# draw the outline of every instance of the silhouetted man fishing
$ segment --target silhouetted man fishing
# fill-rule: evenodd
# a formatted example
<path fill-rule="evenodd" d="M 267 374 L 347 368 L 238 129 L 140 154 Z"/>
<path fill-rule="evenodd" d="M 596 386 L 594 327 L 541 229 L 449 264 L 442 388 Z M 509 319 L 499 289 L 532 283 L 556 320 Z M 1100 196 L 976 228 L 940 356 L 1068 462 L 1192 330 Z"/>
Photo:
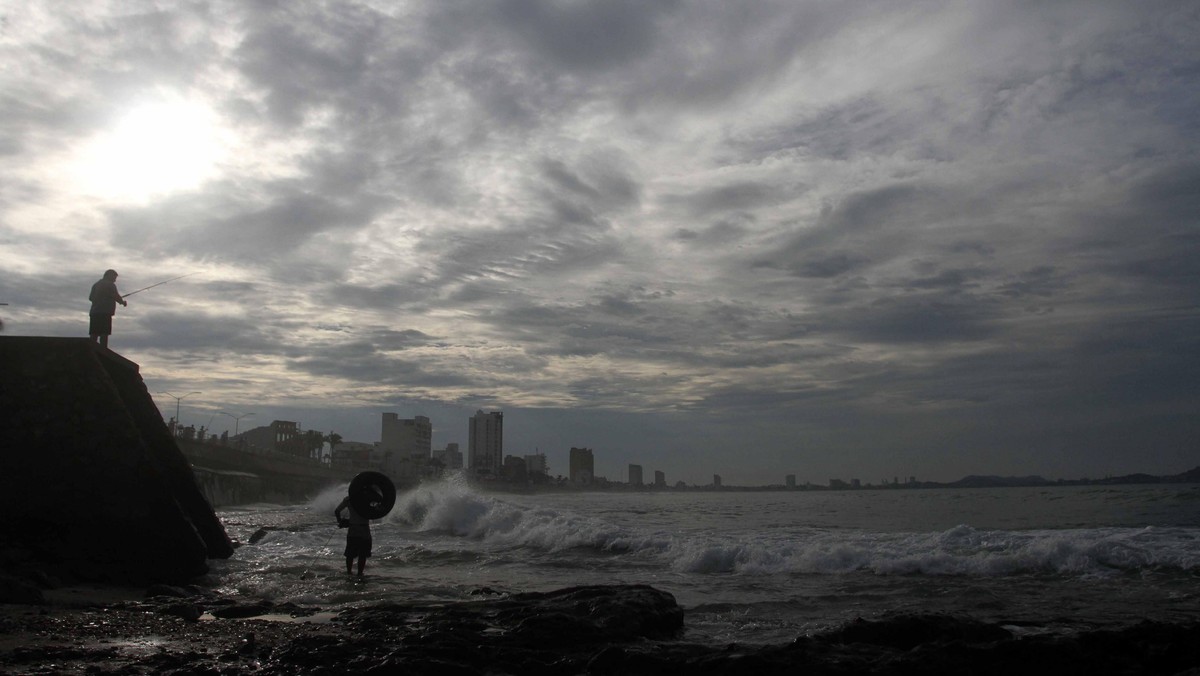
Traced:
<path fill-rule="evenodd" d="M 112 332 L 112 320 L 117 302 L 126 307 L 127 303 L 118 291 L 115 282 L 118 274 L 115 270 L 109 269 L 104 272 L 103 277 L 92 286 L 89 298 L 92 304 L 89 314 L 89 335 L 94 342 L 98 341 L 101 346 L 108 347 L 108 338 Z"/>

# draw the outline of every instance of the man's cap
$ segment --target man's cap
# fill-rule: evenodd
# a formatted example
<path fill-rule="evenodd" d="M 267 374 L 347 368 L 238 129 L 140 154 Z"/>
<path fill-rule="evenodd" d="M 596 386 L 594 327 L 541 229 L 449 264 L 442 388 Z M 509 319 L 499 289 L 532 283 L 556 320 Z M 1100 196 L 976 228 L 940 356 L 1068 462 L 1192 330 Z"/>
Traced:
<path fill-rule="evenodd" d="M 104 276 L 107 277 L 114 277 L 114 278 L 118 276 L 118 274 L 115 270 L 111 269 L 109 269 L 105 271 Z"/>

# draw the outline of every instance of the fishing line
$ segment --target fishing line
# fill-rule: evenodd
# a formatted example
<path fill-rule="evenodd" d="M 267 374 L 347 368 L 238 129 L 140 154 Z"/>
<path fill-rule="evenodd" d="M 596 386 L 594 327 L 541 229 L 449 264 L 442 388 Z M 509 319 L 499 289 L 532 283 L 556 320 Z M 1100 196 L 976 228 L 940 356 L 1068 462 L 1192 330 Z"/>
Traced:
<path fill-rule="evenodd" d="M 174 281 L 195 275 L 200 273 L 191 273 L 172 278 L 128 293 L 122 294 L 122 297 L 127 298 L 127 297 L 158 286 Z"/>
<path fill-rule="evenodd" d="M 305 570 L 300 577 L 302 580 L 306 580 L 310 578 L 311 574 L 311 567 Z M 330 533 L 330 535 L 325 542 L 321 547 L 321 549 L 324 549 L 332 539 L 337 532 L 337 530 L 335 530 Z"/>

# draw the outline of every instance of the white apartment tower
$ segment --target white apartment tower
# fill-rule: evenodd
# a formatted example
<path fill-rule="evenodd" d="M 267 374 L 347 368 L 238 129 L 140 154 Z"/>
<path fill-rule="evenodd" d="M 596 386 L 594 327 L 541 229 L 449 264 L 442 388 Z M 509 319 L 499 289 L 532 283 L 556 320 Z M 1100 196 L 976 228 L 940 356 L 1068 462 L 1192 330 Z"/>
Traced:
<path fill-rule="evenodd" d="M 431 457 L 432 439 L 432 425 L 429 417 L 417 416 L 413 419 L 399 419 L 397 413 L 383 413 L 380 449 L 386 456 L 390 456 L 390 463 L 397 463 L 405 459 L 418 460 L 425 460 Z"/>
<path fill-rule="evenodd" d="M 470 420 L 468 450 L 471 471 L 477 474 L 489 474 L 498 477 L 503 463 L 503 413 L 498 411 L 486 413 L 480 409 Z"/>

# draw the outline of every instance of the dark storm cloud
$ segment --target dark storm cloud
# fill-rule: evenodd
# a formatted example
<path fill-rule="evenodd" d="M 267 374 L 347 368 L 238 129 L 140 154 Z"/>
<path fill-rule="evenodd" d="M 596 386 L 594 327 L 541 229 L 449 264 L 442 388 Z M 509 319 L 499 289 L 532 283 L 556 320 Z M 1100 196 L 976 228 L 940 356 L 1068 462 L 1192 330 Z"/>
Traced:
<path fill-rule="evenodd" d="M 559 160 L 547 159 L 542 162 L 543 175 L 554 189 L 566 191 L 604 211 L 637 207 L 643 188 L 617 166 L 600 158 L 596 158 L 587 162 L 578 172 Z"/>
<path fill-rule="evenodd" d="M 1104 233 L 1123 250 L 1118 260 L 1122 260 L 1129 273 L 1167 285 L 1175 286 L 1195 303 L 1200 287 L 1200 235 L 1200 163 L 1169 167 L 1148 177 L 1132 188 L 1125 217 L 1110 224 Z"/>
<path fill-rule="evenodd" d="M 332 190 L 327 193 L 316 193 L 291 181 L 261 186 L 265 194 L 262 198 L 252 198 L 228 190 L 228 185 L 215 186 L 209 192 L 166 200 L 147 207 L 114 209 L 110 215 L 116 241 L 138 241 L 143 250 L 166 254 L 184 253 L 193 257 L 268 262 L 306 243 L 313 236 L 324 231 L 361 228 L 382 210 L 382 202 L 367 194 L 348 200 L 345 191 Z M 318 182 L 329 182 L 324 176 Z"/>
<path fill-rule="evenodd" d="M 422 68 L 420 58 L 398 47 L 404 43 L 386 40 L 384 36 L 400 27 L 396 22 L 368 9 L 351 5 L 326 8 L 313 5 L 271 4 L 247 7 L 251 14 L 248 33 L 235 51 L 242 72 L 257 88 L 266 93 L 267 114 L 274 123 L 289 127 L 301 126 L 307 115 L 320 105 L 333 105 L 340 114 L 360 123 L 379 113 L 397 114 L 403 104 L 407 78 Z"/>
<path fill-rule="evenodd" d="M 457 44 L 467 44 L 490 56 L 455 65 L 459 72 L 475 71 L 468 81 L 478 82 L 480 73 L 488 74 L 477 89 L 504 123 L 516 118 L 525 122 L 547 114 L 557 115 L 600 93 L 630 110 L 729 105 L 740 95 L 771 83 L 808 49 L 837 34 L 862 8 L 800 6 L 793 3 L 756 3 L 752 5 L 621 2 L 553 4 L 531 0 L 515 0 L 469 11 L 448 4 L 429 14 L 429 30 Z"/>
<path fill-rule="evenodd" d="M 0 277 L 0 292 L 6 302 L 13 306 L 6 311 L 11 312 L 18 308 L 35 308 L 52 313 L 76 311 L 86 312 L 90 305 L 87 299 L 90 286 L 102 276 L 104 269 L 96 269 L 90 272 L 64 272 L 50 269 L 25 273 L 7 270 Z M 66 243 L 49 241 L 48 246 L 70 246 Z"/>
<path fill-rule="evenodd" d="M 746 369 L 763 368 L 845 356 L 844 347 L 794 342 L 810 334 L 808 325 L 799 317 L 745 303 L 733 304 L 714 301 L 700 306 L 674 299 L 671 294 L 650 293 L 642 288 L 593 297 L 589 302 L 570 305 L 511 305 L 504 309 L 492 308 L 479 314 L 478 319 L 486 323 L 494 334 L 526 346 L 528 354 L 549 357 L 606 356 L 622 360 L 644 360 L 669 367 Z"/>
<path fill-rule="evenodd" d="M 845 332 L 857 340 L 894 344 L 913 343 L 935 344 L 939 342 L 980 340 L 996 336 L 1000 329 L 993 323 L 1001 317 L 1001 309 L 995 302 L 984 298 L 935 293 L 881 298 L 870 303 L 848 308 L 827 319 L 822 328 L 839 333 Z"/>
<path fill-rule="evenodd" d="M 773 268 L 786 270 L 799 277 L 834 277 L 854 272 L 894 257 L 926 228 L 943 220 L 959 217 L 962 206 L 943 189 L 910 185 L 894 185 L 847 195 L 836 207 L 826 209 L 815 224 L 798 226 L 782 236 L 781 241 L 751 264 L 757 268 Z"/>
<path fill-rule="evenodd" d="M 785 2 L 762 2 L 751 4 L 712 3 L 701 5 L 682 3 L 668 6 L 675 10 L 659 19 L 662 32 L 654 57 L 625 74 L 623 86 L 618 95 L 622 105 L 630 110 L 671 110 L 676 108 L 719 109 L 766 90 L 797 62 L 802 62 L 826 40 L 834 36 L 864 9 L 843 4 L 826 6 Z"/>
<path fill-rule="evenodd" d="M 953 293 L 978 287 L 978 280 L 985 276 L 985 272 L 979 268 L 958 268 L 940 269 L 935 264 L 922 267 L 932 268 L 925 274 L 909 280 L 904 284 L 910 289 L 921 290 L 941 290 Z"/>
<path fill-rule="evenodd" d="M 698 230 L 690 228 L 679 228 L 673 233 L 672 238 L 679 241 L 702 245 L 724 245 L 736 241 L 741 238 L 749 231 L 748 224 L 752 224 L 755 220 L 752 215 L 742 215 L 744 216 L 718 220 L 708 227 Z"/>
<path fill-rule="evenodd" d="M 380 310 L 417 309 L 427 307 L 432 302 L 429 289 L 414 280 L 368 286 L 348 283 L 336 279 L 331 282 L 327 279 L 325 284 L 319 281 L 315 284 L 316 298 L 322 306 L 337 308 Z"/>
<path fill-rule="evenodd" d="M 676 204 L 682 205 L 693 216 L 712 216 L 727 211 L 747 211 L 779 204 L 797 197 L 802 191 L 792 187 L 780 187 L 762 183 L 744 181 L 703 190 L 691 195 L 670 196 L 663 200 L 667 205 Z"/>
<path fill-rule="evenodd" d="M 999 289 L 999 293 L 1017 299 L 1050 297 L 1064 289 L 1067 285 L 1067 281 L 1060 270 L 1050 265 L 1041 265 L 1029 269 L 1012 276 L 1011 280 L 1003 282 Z"/>
<path fill-rule="evenodd" d="M 870 259 L 864 256 L 837 251 L 825 251 L 818 255 L 814 255 L 798 260 L 789 267 L 789 271 L 799 277 L 810 277 L 825 278 L 838 277 L 869 263 Z M 763 261 L 755 265 L 761 267 L 772 267 L 771 263 Z"/>
<path fill-rule="evenodd" d="M 552 67 L 578 71 L 603 70 L 624 66 L 645 56 L 655 47 L 658 41 L 657 23 L 663 14 L 669 12 L 676 3 L 672 2 L 646 3 L 635 0 L 617 0 L 613 2 L 552 4 L 533 0 L 504 0 L 493 8 L 502 26 L 521 36 Z"/>
<path fill-rule="evenodd" d="M 910 142 L 920 121 L 889 112 L 884 102 L 873 98 L 861 98 L 824 108 L 814 115 L 795 125 L 775 127 L 750 138 L 736 139 L 731 142 L 731 149 L 739 157 L 747 159 L 789 151 L 801 151 L 813 158 L 844 161 L 852 159 L 855 154 L 866 154 L 895 150 L 897 146 Z"/>
<path fill-rule="evenodd" d="M 443 371 L 431 366 L 427 359 L 414 356 L 405 356 L 402 348 L 397 353 L 385 352 L 376 342 L 352 341 L 328 346 L 310 346 L 290 357 L 288 361 L 291 368 L 312 376 L 344 378 L 354 382 L 370 382 L 375 387 L 395 387 L 403 391 L 441 388 L 467 385 L 474 382 L 453 371 Z"/>
<path fill-rule="evenodd" d="M 276 354 L 287 344 L 286 327 L 261 324 L 245 318 L 218 317 L 172 310 L 140 310 L 135 306 L 133 311 L 123 310 L 119 314 L 136 316 L 141 332 L 122 338 L 122 343 L 134 349 L 151 348 L 168 352 L 179 351 L 200 353 L 215 349 L 218 354 L 224 352 L 241 355 Z M 116 321 L 128 321 L 128 317 L 122 316 Z M 130 299 L 130 304 L 134 306 L 137 301 Z"/>

